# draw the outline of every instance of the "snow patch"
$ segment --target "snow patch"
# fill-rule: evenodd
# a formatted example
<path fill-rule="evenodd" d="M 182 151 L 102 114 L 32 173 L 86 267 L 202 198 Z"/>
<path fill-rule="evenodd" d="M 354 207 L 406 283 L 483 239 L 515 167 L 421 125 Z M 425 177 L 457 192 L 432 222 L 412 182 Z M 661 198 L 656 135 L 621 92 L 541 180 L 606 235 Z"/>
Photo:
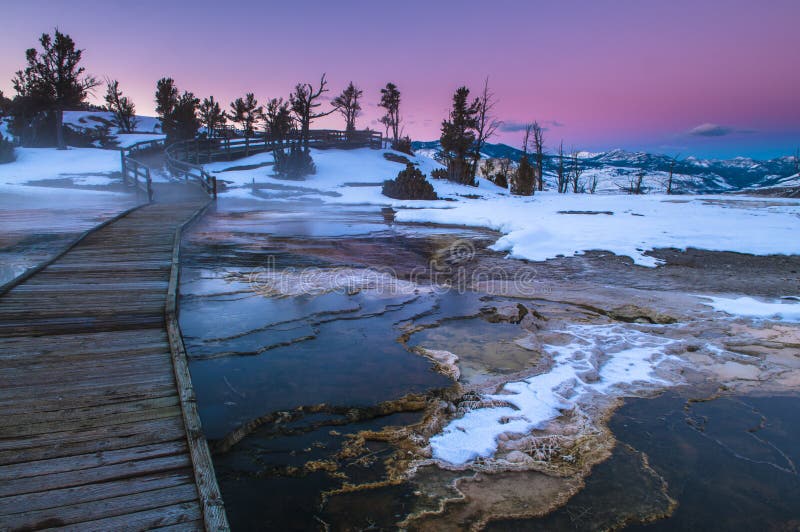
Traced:
<path fill-rule="evenodd" d="M 737 298 L 729 298 L 710 296 L 700 296 L 710 301 L 702 303 L 718 311 L 737 316 L 770 319 L 776 319 L 789 322 L 800 322 L 800 298 L 791 298 L 769 301 L 760 301 L 748 296 L 744 296 Z"/>
<path fill-rule="evenodd" d="M 437 435 L 430 439 L 432 455 L 436 459 L 456 465 L 460 465 L 480 457 L 490 457 L 497 451 L 497 438 L 502 434 L 525 434 L 544 427 L 546 423 L 560 416 L 564 411 L 581 408 L 592 403 L 595 396 L 624 396 L 646 387 L 672 384 L 654 374 L 663 362 L 677 358 L 666 353 L 666 348 L 676 341 L 615 324 L 611 325 L 572 325 L 561 331 L 573 339 L 565 345 L 545 345 L 544 349 L 553 359 L 552 368 L 546 372 L 521 381 L 507 383 L 499 394 L 487 394 L 481 398 L 487 401 L 502 402 L 510 405 L 469 410 L 463 417 L 453 420 Z"/>
<path fill-rule="evenodd" d="M 79 174 L 90 174 L 94 176 L 113 173 L 120 171 L 120 158 L 119 151 L 90 148 L 70 148 L 66 150 L 58 150 L 54 148 L 19 148 L 15 149 L 16 161 L 0 166 L 0 190 L 6 185 L 21 185 L 37 181 L 73 177 Z"/>

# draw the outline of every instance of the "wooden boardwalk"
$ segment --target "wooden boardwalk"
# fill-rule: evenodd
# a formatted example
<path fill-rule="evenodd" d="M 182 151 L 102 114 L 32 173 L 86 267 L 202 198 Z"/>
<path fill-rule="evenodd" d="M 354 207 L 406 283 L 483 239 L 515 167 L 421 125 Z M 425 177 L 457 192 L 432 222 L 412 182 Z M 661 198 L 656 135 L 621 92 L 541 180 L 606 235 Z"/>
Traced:
<path fill-rule="evenodd" d="M 176 231 L 204 207 L 209 198 L 196 186 L 182 184 L 177 194 L 166 185 L 156 191 L 156 203 L 138 209 L 91 234 L 56 261 L 0 297 L 0 530 L 25 530 L 51 528 L 82 530 L 121 530 L 161 528 L 172 530 L 221 530 L 227 527 L 211 465 L 202 459 L 206 444 L 200 433 L 185 361 L 178 329 L 167 325 L 173 311 L 177 274 Z"/>

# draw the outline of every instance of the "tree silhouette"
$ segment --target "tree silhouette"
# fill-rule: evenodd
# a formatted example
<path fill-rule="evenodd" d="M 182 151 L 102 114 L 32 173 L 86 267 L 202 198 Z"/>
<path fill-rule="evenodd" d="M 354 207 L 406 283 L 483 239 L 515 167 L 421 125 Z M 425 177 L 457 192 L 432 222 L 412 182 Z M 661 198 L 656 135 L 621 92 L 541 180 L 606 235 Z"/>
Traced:
<path fill-rule="evenodd" d="M 378 106 L 384 108 L 386 113 L 380 122 L 386 125 L 387 131 L 391 128 L 393 143 L 396 144 L 399 138 L 399 126 L 401 121 L 399 112 L 399 108 L 401 99 L 401 94 L 394 83 L 389 82 L 384 88 L 380 90 L 381 94 L 381 98 Z"/>
<path fill-rule="evenodd" d="M 135 128 L 138 121 L 135 116 L 135 106 L 132 100 L 126 96 L 123 96 L 122 92 L 119 87 L 119 82 L 116 80 L 107 80 L 107 91 L 105 97 L 107 111 L 114 113 L 114 120 L 118 128 L 125 133 L 131 133 Z"/>
<path fill-rule="evenodd" d="M 296 118 L 300 125 L 301 135 L 301 141 L 304 146 L 308 147 L 309 137 L 310 125 L 313 120 L 329 115 L 337 110 L 334 108 L 326 112 L 315 112 L 322 104 L 318 101 L 323 93 L 328 92 L 326 78 L 326 74 L 323 73 L 320 80 L 319 86 L 316 90 L 310 83 L 298 83 L 290 96 L 290 106 Z"/>
<path fill-rule="evenodd" d="M 351 81 L 347 87 L 331 102 L 336 109 L 345 119 L 347 132 L 352 132 L 356 130 L 355 123 L 356 117 L 360 114 L 361 108 L 359 101 L 364 91 L 357 88 Z"/>
<path fill-rule="evenodd" d="M 241 124 L 243 129 L 245 140 L 245 156 L 249 156 L 249 142 L 254 133 L 256 123 L 261 120 L 263 113 L 263 107 L 258 106 L 258 102 L 253 93 L 247 93 L 244 98 L 238 98 L 231 103 L 231 112 L 230 117 L 232 121 Z"/>
<path fill-rule="evenodd" d="M 205 127 L 207 134 L 209 138 L 214 138 L 219 128 L 227 123 L 227 116 L 213 96 L 206 98 L 205 97 L 199 107 L 199 116 L 201 125 Z"/>
<path fill-rule="evenodd" d="M 48 34 L 42 34 L 39 40 L 42 50 L 31 48 L 26 51 L 26 59 L 27 65 L 24 70 L 18 71 L 12 81 L 15 90 L 20 96 L 37 100 L 44 108 L 55 112 L 56 141 L 59 149 L 66 149 L 63 132 L 63 110 L 83 104 L 89 92 L 99 84 L 95 78 L 85 74 L 85 69 L 79 65 L 83 51 L 75 48 L 75 44 L 71 37 L 56 29 L 52 37 Z"/>

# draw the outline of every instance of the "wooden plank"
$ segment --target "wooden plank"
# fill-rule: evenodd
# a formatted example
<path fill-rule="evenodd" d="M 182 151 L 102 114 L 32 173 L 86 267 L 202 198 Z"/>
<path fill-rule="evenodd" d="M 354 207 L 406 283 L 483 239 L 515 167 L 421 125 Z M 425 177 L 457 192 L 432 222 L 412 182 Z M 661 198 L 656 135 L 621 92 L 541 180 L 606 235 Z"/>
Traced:
<path fill-rule="evenodd" d="M 197 490 L 193 484 L 185 484 L 177 486 L 94 501 L 74 505 L 22 513 L 3 517 L 4 525 L 12 529 L 26 528 L 30 529 L 49 528 L 80 523 L 91 520 L 97 520 L 109 517 L 115 517 L 142 511 L 155 509 L 187 502 L 194 502 L 197 498 Z M 79 527 L 83 530 L 88 528 Z"/>
<path fill-rule="evenodd" d="M 34 436 L 48 434 L 58 431 L 80 432 L 102 427 L 111 427 L 115 425 L 124 424 L 168 418 L 177 417 L 182 413 L 179 405 L 124 413 L 117 413 L 68 421 L 58 420 L 10 426 L 4 425 L 0 430 L 0 438 L 20 438 L 26 436 Z"/>
<path fill-rule="evenodd" d="M 67 506 L 130 494 L 143 492 L 186 484 L 194 484 L 192 473 L 187 467 L 183 472 L 176 472 L 146 475 L 105 482 L 95 483 L 78 486 L 4 497 L 0 497 L 0 516 Z"/>
<path fill-rule="evenodd" d="M 58 395 L 43 397 L 39 397 L 35 395 L 24 398 L 17 398 L 0 402 L 0 411 L 11 414 L 58 411 L 67 408 L 87 408 L 105 404 L 128 402 L 175 395 L 176 393 L 174 382 L 158 382 L 154 383 L 141 383 L 134 388 L 129 388 L 110 390 L 99 390 L 100 393 L 89 394 L 85 393 L 79 396 L 71 395 Z"/>
<path fill-rule="evenodd" d="M 102 425 L 74 431 L 69 430 L 38 434 L 28 435 L 24 437 L 9 437 L 0 439 L 0 451 L 13 450 L 23 450 L 27 448 L 58 446 L 70 443 L 100 441 L 113 436 L 124 435 L 129 435 L 151 431 L 156 427 L 165 424 L 172 423 L 179 425 L 180 418 L 173 415 L 149 420 L 141 420 L 131 423 L 123 423 L 115 425 Z"/>
<path fill-rule="evenodd" d="M 70 526 L 59 527 L 51 530 L 65 532 L 106 532 L 112 530 L 149 530 L 153 529 L 162 530 L 166 527 L 182 525 L 186 525 L 190 528 L 180 528 L 176 530 L 203 530 L 202 513 L 198 503 L 192 502 L 160 507 L 156 509 L 126 514 L 116 517 L 81 522 Z"/>
<path fill-rule="evenodd" d="M 118 429 L 101 440 L 87 440 L 68 442 L 59 442 L 37 447 L 19 448 L 0 452 L 0 464 L 13 464 L 57 458 L 69 458 L 77 455 L 129 448 L 134 446 L 156 444 L 175 441 L 186 441 L 185 429 L 182 423 L 176 423 L 174 419 L 169 419 L 151 423 L 146 431 L 136 426 L 126 430 Z M 131 426 L 122 426 L 126 428 Z"/>
<path fill-rule="evenodd" d="M 3 482 L 0 486 L 0 497 L 30 493 L 51 491 L 57 489 L 132 477 L 141 475 L 182 469 L 187 471 L 191 469 L 191 461 L 187 455 L 181 454 L 118 463 L 110 465 L 87 469 L 82 469 L 32 477 L 25 477 Z"/>
<path fill-rule="evenodd" d="M 188 366 L 188 361 L 177 317 L 177 297 L 179 285 L 180 263 L 180 251 L 182 230 L 202 213 L 196 215 L 176 230 L 166 308 L 166 323 L 170 346 L 173 357 L 173 365 L 187 433 L 188 443 L 191 454 L 206 530 L 229 530 L 229 527 L 206 439 L 203 434 Z"/>
<path fill-rule="evenodd" d="M 0 481 L 7 481 L 19 478 L 32 477 L 104 466 L 136 460 L 186 453 L 188 449 L 184 441 L 175 441 L 156 444 L 136 446 L 128 448 L 91 453 L 73 456 L 68 460 L 58 458 L 0 466 Z"/>
<path fill-rule="evenodd" d="M 0 299 L 0 502 L 1 528 L 75 527 L 81 530 L 162 527 L 178 530 L 202 528 L 220 530 L 229 529 L 199 421 L 184 352 L 175 353 L 175 334 L 181 342 L 179 329 L 170 329 L 165 319 L 167 307 L 175 312 L 181 229 L 205 209 L 193 198 L 186 201 L 148 206 L 86 235 L 71 251 L 37 269 L 37 273 L 7 290 Z"/>
<path fill-rule="evenodd" d="M 57 410 L 32 413 L 10 414 L 0 419 L 0 426 L 9 427 L 26 424 L 56 421 L 66 422 L 73 420 L 85 419 L 115 414 L 120 414 L 179 405 L 177 394 L 170 394 L 163 397 L 156 397 L 135 401 L 107 402 L 89 407 L 73 408 L 65 408 Z"/>

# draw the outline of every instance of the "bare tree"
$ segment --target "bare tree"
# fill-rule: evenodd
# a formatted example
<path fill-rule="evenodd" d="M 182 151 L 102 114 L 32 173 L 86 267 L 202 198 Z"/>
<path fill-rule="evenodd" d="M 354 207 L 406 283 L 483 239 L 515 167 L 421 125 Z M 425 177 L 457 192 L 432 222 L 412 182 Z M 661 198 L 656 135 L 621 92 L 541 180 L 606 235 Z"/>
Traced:
<path fill-rule="evenodd" d="M 333 99 L 332 103 L 336 110 L 344 116 L 346 123 L 346 132 L 352 132 L 356 130 L 355 121 L 361 110 L 361 106 L 359 100 L 363 94 L 362 90 L 357 88 L 351 81 L 347 87 L 342 92 L 342 93 Z"/>
<path fill-rule="evenodd" d="M 309 141 L 309 137 L 310 125 L 313 120 L 327 116 L 336 111 L 335 107 L 326 112 L 317 112 L 314 110 L 323 105 L 318 101 L 323 93 L 328 92 L 327 86 L 326 74 L 323 72 L 317 90 L 309 83 L 298 83 L 290 96 L 290 106 L 300 126 L 301 141 L 307 148 Z"/>
<path fill-rule="evenodd" d="M 532 125 L 533 140 L 536 158 L 535 158 L 538 187 L 539 192 L 543 190 L 543 152 L 544 148 L 543 141 L 543 129 L 536 120 Z"/>
<path fill-rule="evenodd" d="M 558 158 L 557 173 L 557 181 L 558 193 L 566 193 L 568 184 L 569 178 L 565 172 L 565 162 L 563 146 L 563 139 L 559 146 Z"/>
<path fill-rule="evenodd" d="M 580 179 L 583 172 L 580 162 L 579 153 L 577 150 L 573 150 L 571 156 L 571 160 L 570 177 L 572 185 L 572 192 L 577 193 L 585 191 Z"/>
<path fill-rule="evenodd" d="M 643 180 L 646 174 L 643 168 L 637 172 L 635 176 L 631 178 L 630 183 L 628 189 L 628 194 L 638 195 L 643 194 Z"/>
<path fill-rule="evenodd" d="M 679 156 L 676 156 L 670 159 L 669 171 L 666 189 L 666 194 L 670 195 L 673 191 L 673 182 L 674 170 L 676 166 Z"/>
<path fill-rule="evenodd" d="M 796 174 L 800 174 L 800 148 L 797 148 L 795 154 L 794 158 L 795 166 L 795 172 Z"/>
<path fill-rule="evenodd" d="M 492 111 L 497 102 L 489 89 L 487 76 L 482 93 L 478 96 L 478 111 L 476 116 L 477 122 L 474 149 L 470 171 L 471 177 L 473 181 L 478 169 L 478 164 L 480 160 L 481 152 L 488 139 L 493 136 L 502 123 L 492 115 Z"/>

